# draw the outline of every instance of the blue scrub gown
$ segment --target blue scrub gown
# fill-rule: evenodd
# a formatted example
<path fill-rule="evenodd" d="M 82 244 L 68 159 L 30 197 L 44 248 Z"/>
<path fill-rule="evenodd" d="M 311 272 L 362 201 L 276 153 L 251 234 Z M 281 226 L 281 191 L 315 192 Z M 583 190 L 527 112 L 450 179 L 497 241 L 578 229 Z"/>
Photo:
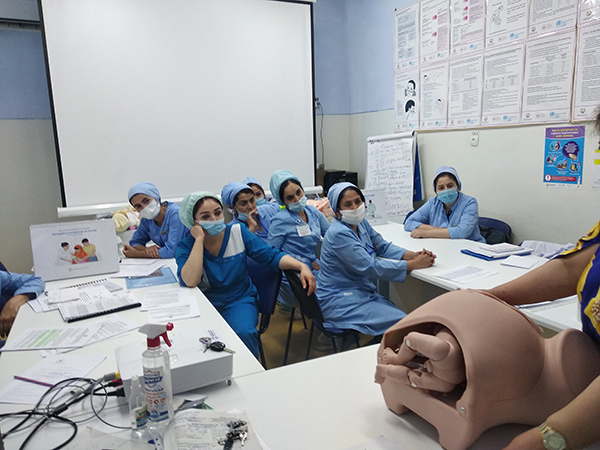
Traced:
<path fill-rule="evenodd" d="M 270 220 L 276 213 L 280 211 L 279 205 L 271 203 L 266 203 L 257 207 L 258 211 L 258 215 L 259 221 L 264 231 L 256 230 L 255 235 L 261 239 L 264 243 L 268 243 L 268 233 L 270 226 Z M 237 217 L 233 217 L 235 218 L 229 223 L 239 223 L 247 226 L 247 223 L 242 221 Z"/>
<path fill-rule="evenodd" d="M 279 261 L 285 254 L 265 244 L 244 226 L 230 223 L 226 225 L 225 233 L 219 255 L 215 257 L 207 251 L 204 252 L 203 269 L 202 279 L 198 287 L 205 295 L 254 355 L 258 358 L 258 332 L 256 328 L 258 321 L 258 295 L 255 287 L 250 280 L 247 268 L 247 257 L 250 257 L 259 263 L 274 270 L 279 270 Z M 178 268 L 177 274 L 181 284 L 186 286 L 181 277 L 181 271 L 188 259 L 196 239 L 191 235 L 181 240 L 177 248 L 176 261 Z"/>
<path fill-rule="evenodd" d="M 386 241 L 371 226 L 365 218 L 358 226 L 359 235 L 348 225 L 339 220 L 335 220 L 325 237 L 321 251 L 321 268 L 317 277 L 317 297 L 321 306 L 325 325 L 345 329 L 353 329 L 368 335 L 380 335 L 407 315 L 390 301 L 376 292 L 376 285 L 370 280 L 375 279 L 398 282 L 403 282 L 406 276 L 407 262 L 401 260 L 406 250 Z"/>
<path fill-rule="evenodd" d="M 475 198 L 459 193 L 457 201 L 451 208 L 451 213 L 449 217 L 445 211 L 444 204 L 435 196 L 428 200 L 425 204 L 406 219 L 404 227 L 406 231 L 412 231 L 422 224 L 427 224 L 436 227 L 443 228 L 447 228 L 451 239 L 469 239 L 475 241 L 484 243 L 486 242 L 480 232 L 478 224 L 479 220 L 478 211 L 478 204 Z"/>
<path fill-rule="evenodd" d="M 140 224 L 129 243 L 129 245 L 134 246 L 140 245 L 145 246 L 148 242 L 152 241 L 161 248 L 158 251 L 160 257 L 164 259 L 175 257 L 177 246 L 180 240 L 190 235 L 189 229 L 182 224 L 179 218 L 179 205 L 174 203 L 168 202 L 166 213 L 162 226 L 160 228 L 153 219 L 141 219 Z"/>
<path fill-rule="evenodd" d="M 313 270 L 312 263 L 318 261 L 315 254 L 315 248 L 329 228 L 330 224 L 322 213 L 312 206 L 308 205 L 304 208 L 307 215 L 310 232 L 302 236 L 298 228 L 306 225 L 298 213 L 293 212 L 286 208 L 279 212 L 271 218 L 268 240 L 269 245 L 279 249 L 287 254 L 304 263 L 312 270 L 315 277 L 318 271 Z M 284 276 L 281 283 L 279 301 L 290 306 L 297 307 L 298 303 L 289 284 Z"/>

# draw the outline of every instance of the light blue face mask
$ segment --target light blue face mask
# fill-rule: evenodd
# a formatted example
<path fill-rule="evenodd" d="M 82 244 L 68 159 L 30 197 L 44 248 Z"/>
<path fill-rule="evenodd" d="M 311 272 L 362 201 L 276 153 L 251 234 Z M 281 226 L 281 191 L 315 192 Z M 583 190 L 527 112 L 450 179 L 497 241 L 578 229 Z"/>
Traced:
<path fill-rule="evenodd" d="M 237 217 L 240 221 L 245 222 L 249 221 L 248 220 L 249 213 L 242 213 L 238 211 L 237 212 Z"/>
<path fill-rule="evenodd" d="M 260 197 L 262 198 L 256 199 L 256 205 L 259 206 L 260 206 L 266 203 L 266 199 L 264 197 Z"/>
<path fill-rule="evenodd" d="M 226 226 L 224 222 L 224 218 L 212 221 L 197 221 L 198 226 L 199 225 L 206 231 L 207 235 L 212 236 L 220 234 L 224 230 Z"/>
<path fill-rule="evenodd" d="M 290 204 L 287 205 L 288 209 L 294 212 L 298 213 L 304 210 L 307 202 L 307 197 L 303 196 L 298 202 Z"/>
<path fill-rule="evenodd" d="M 455 188 L 451 188 L 453 189 L 448 189 L 441 191 L 437 194 L 439 200 L 443 203 L 447 205 L 452 204 L 457 199 L 458 195 L 458 190 Z"/>

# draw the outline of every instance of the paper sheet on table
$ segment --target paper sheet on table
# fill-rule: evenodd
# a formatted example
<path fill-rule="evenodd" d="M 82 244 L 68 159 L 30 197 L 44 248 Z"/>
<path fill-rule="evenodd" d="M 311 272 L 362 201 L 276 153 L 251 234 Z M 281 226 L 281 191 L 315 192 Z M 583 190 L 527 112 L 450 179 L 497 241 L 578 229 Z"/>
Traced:
<path fill-rule="evenodd" d="M 560 299 L 532 304 L 518 305 L 517 308 L 525 310 L 535 315 L 534 319 L 539 318 L 541 324 L 545 326 L 554 326 L 554 329 L 563 329 L 568 328 L 581 329 L 581 306 L 576 295 Z M 541 321 L 545 321 L 545 324 Z"/>
<path fill-rule="evenodd" d="M 145 266 L 159 262 L 160 262 L 160 259 L 144 258 L 125 258 L 120 261 L 120 265 L 123 266 Z"/>
<path fill-rule="evenodd" d="M 88 342 L 98 331 L 101 327 L 101 324 L 89 324 L 85 326 L 69 327 L 41 328 L 28 328 L 13 339 L 11 338 L 0 350 L 1 351 L 36 350 L 58 348 L 76 348 L 85 346 Z"/>
<path fill-rule="evenodd" d="M 387 438 L 383 436 L 378 437 L 357 445 L 345 448 L 344 450 L 405 450 L 405 448 L 396 441 L 392 441 Z"/>
<path fill-rule="evenodd" d="M 151 264 L 143 265 L 130 265 L 120 266 L 120 270 L 118 273 L 109 275 L 113 278 L 134 277 L 144 277 L 148 276 L 165 265 L 164 261 L 158 260 Z"/>
<path fill-rule="evenodd" d="M 181 302 L 172 304 L 165 308 L 155 308 L 148 310 L 148 323 L 165 323 L 169 321 L 176 320 L 186 319 L 200 316 L 198 304 L 196 298 L 191 296 L 183 298 Z"/>
<path fill-rule="evenodd" d="M 435 274 L 436 277 L 445 279 L 456 283 L 463 284 L 487 277 L 499 273 L 493 271 L 467 265 L 462 265 L 452 269 L 441 271 Z"/>
<path fill-rule="evenodd" d="M 156 448 L 154 445 L 143 442 L 134 441 L 107 434 L 89 427 L 87 427 L 82 431 L 80 431 L 72 442 L 64 448 L 67 450 L 103 450 L 107 449 L 116 450 L 153 450 Z"/>
<path fill-rule="evenodd" d="M 174 304 L 183 302 L 185 298 L 190 297 L 189 293 L 181 289 L 167 289 L 169 290 L 150 291 L 145 293 L 140 311 L 148 311 L 149 309 L 169 307 Z"/>
<path fill-rule="evenodd" d="M 76 287 L 70 287 L 70 288 L 47 290 L 46 294 L 48 297 L 48 303 L 57 303 L 69 301 L 76 300 L 80 298 L 80 290 Z"/>
<path fill-rule="evenodd" d="M 86 345 L 91 345 L 97 342 L 113 338 L 137 329 L 141 326 L 125 318 L 116 313 L 114 313 L 89 323 L 91 325 L 101 324 L 101 328 L 92 337 L 87 343 Z M 59 353 L 66 353 L 75 349 L 51 349 L 49 350 L 41 350 L 42 357 L 53 355 Z"/>
<path fill-rule="evenodd" d="M 62 380 L 77 377 L 85 377 L 107 357 L 104 355 L 55 355 L 43 359 L 33 367 L 21 374 L 16 373 L 12 375 L 21 376 L 28 379 L 51 384 L 55 384 Z M 14 380 L 6 386 L 0 392 L 0 402 L 5 403 L 36 404 L 40 398 L 48 389 L 47 387 L 20 380 Z"/>
<path fill-rule="evenodd" d="M 539 259 L 528 257 L 512 255 L 506 259 L 501 261 L 500 264 L 503 265 L 528 269 L 534 266 L 539 260 Z"/>

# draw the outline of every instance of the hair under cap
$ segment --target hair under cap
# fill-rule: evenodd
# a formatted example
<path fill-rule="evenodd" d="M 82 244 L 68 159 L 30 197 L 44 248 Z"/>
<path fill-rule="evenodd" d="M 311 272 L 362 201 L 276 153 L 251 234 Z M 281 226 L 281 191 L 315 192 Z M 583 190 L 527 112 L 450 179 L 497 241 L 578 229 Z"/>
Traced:
<path fill-rule="evenodd" d="M 152 183 L 148 182 L 141 182 L 134 185 L 129 189 L 128 194 L 128 200 L 131 201 L 131 198 L 137 194 L 143 194 L 151 197 L 156 199 L 160 204 L 161 202 L 160 193 L 156 186 Z"/>
<path fill-rule="evenodd" d="M 349 182 L 340 182 L 331 186 L 328 191 L 327 196 L 331 206 L 336 213 L 339 208 L 338 204 L 340 200 L 340 196 L 344 190 L 350 187 L 358 189 L 355 185 Z"/>
<path fill-rule="evenodd" d="M 242 191 L 247 189 L 252 190 L 247 184 L 235 182 L 230 182 L 224 186 L 221 192 L 221 197 L 224 204 L 230 207 L 233 207 L 234 200 L 238 193 Z"/>
<path fill-rule="evenodd" d="M 188 194 L 183 200 L 180 205 L 179 212 L 179 216 L 180 220 L 187 228 L 191 229 L 195 224 L 193 211 L 195 206 L 197 202 L 204 198 L 209 197 L 215 199 L 222 207 L 223 204 L 220 198 L 216 195 L 212 193 L 205 191 L 200 191 Z"/>
<path fill-rule="evenodd" d="M 436 172 L 433 182 L 434 191 L 436 191 L 436 182 L 439 176 L 445 173 L 447 173 L 453 175 L 456 179 L 458 185 L 458 189 L 461 190 L 461 182 L 457 172 L 455 168 L 448 166 L 441 166 Z"/>
<path fill-rule="evenodd" d="M 300 180 L 296 177 L 290 172 L 286 170 L 280 170 L 273 173 L 270 179 L 269 183 L 271 194 L 275 199 L 279 205 L 284 206 L 286 205 L 280 197 L 280 189 L 283 184 L 287 181 L 292 180 L 296 181 L 302 187 Z"/>

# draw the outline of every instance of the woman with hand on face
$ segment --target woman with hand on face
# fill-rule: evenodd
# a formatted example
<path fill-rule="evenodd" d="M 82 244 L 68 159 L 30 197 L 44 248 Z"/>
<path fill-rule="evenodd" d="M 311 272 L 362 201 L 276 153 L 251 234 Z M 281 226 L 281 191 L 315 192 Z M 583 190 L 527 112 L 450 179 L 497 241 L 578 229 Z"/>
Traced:
<path fill-rule="evenodd" d="M 353 329 L 367 335 L 378 336 L 407 315 L 390 301 L 377 293 L 373 279 L 398 282 L 403 282 L 408 271 L 432 266 L 436 257 L 429 251 L 412 252 L 386 241 L 374 230 L 366 219 L 365 199 L 361 191 L 353 184 L 346 182 L 334 184 L 328 191 L 328 199 L 337 216 L 325 237 L 321 251 L 321 268 L 317 276 L 317 296 L 322 310 L 326 325 L 343 329 Z"/>
<path fill-rule="evenodd" d="M 274 172 L 270 180 L 270 187 L 271 193 L 280 205 L 286 207 L 271 218 L 268 243 L 281 250 L 309 266 L 315 274 L 319 269 L 319 262 L 315 254 L 315 249 L 329 228 L 330 224 L 322 213 L 312 206 L 306 204 L 307 200 L 300 182 L 292 173 L 284 170 Z M 281 284 L 279 300 L 285 308 L 299 306 L 290 285 L 284 277 Z"/>
<path fill-rule="evenodd" d="M 222 203 L 216 195 L 206 192 L 195 192 L 186 196 L 181 204 L 179 215 L 183 224 L 191 228 L 191 235 L 180 241 L 177 249 L 176 258 L 179 279 L 182 285 L 199 288 L 206 296 L 254 355 L 258 358 L 258 302 L 257 291 L 249 278 L 247 266 L 247 256 L 270 269 L 293 270 L 299 271 L 303 286 L 311 293 L 315 291 L 315 279 L 309 268 L 303 263 L 264 243 L 241 224 L 224 223 Z"/>
<path fill-rule="evenodd" d="M 232 223 L 240 223 L 244 225 L 254 234 L 266 243 L 269 230 L 268 221 L 264 219 L 262 213 L 264 209 L 257 207 L 253 190 L 246 184 L 234 182 L 230 182 L 222 188 L 221 197 L 224 204 L 231 209 L 234 216 Z"/>
<path fill-rule="evenodd" d="M 142 182 L 130 187 L 128 196 L 130 204 L 134 207 L 141 217 L 140 223 L 128 245 L 124 245 L 123 254 L 129 258 L 173 258 L 179 241 L 189 235 L 189 229 L 182 224 L 179 218 L 179 205 L 171 202 L 161 202 L 159 191 L 153 183 Z M 146 243 L 153 241 L 156 245 L 146 247 Z"/>
<path fill-rule="evenodd" d="M 478 205 L 476 199 L 461 193 L 461 183 L 456 170 L 452 167 L 442 166 L 436 172 L 433 184 L 436 196 L 432 198 L 406 219 L 404 226 L 406 231 L 410 231 L 413 238 L 435 238 L 468 239 L 482 243 L 486 242 L 479 230 L 479 224 Z"/>

